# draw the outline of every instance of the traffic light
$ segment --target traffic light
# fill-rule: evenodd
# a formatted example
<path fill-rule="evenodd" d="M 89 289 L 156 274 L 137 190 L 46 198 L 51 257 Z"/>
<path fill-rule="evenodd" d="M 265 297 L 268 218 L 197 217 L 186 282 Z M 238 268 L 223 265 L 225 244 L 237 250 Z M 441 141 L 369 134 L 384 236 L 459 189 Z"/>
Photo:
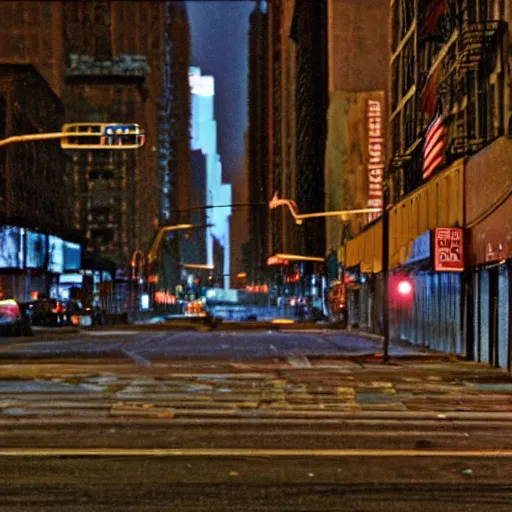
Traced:
<path fill-rule="evenodd" d="M 70 134 L 61 138 L 61 148 L 69 150 L 92 150 L 97 149 L 110 150 L 114 150 L 118 149 L 123 150 L 137 149 L 143 147 L 146 141 L 144 131 L 140 129 L 139 124 L 103 123 L 72 123 L 66 124 L 62 127 L 62 133 Z"/>

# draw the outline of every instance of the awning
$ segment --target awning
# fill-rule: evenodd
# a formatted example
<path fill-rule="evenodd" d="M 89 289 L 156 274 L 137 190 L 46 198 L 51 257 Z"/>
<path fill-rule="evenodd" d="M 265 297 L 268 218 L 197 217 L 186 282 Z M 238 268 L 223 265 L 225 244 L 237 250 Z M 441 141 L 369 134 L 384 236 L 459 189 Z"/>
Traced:
<path fill-rule="evenodd" d="M 464 176 L 464 159 L 459 159 L 448 168 L 432 178 L 425 184 L 410 194 L 391 209 L 389 213 L 389 266 L 391 270 L 405 263 L 409 256 L 415 240 L 424 232 L 439 227 L 445 228 L 450 227 L 463 226 L 464 214 L 463 180 Z"/>
<path fill-rule="evenodd" d="M 382 219 L 380 219 L 371 225 L 356 237 L 347 242 L 345 246 L 340 247 L 338 254 L 338 258 L 347 269 L 359 265 L 361 273 L 377 273 L 382 271 L 382 250 L 383 234 Z"/>

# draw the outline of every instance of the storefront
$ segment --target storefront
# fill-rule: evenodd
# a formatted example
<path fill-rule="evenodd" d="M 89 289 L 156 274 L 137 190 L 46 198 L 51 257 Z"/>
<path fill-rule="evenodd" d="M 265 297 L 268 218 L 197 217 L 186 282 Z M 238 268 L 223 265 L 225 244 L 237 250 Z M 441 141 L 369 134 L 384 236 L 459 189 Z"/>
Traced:
<path fill-rule="evenodd" d="M 66 272 L 79 270 L 81 265 L 81 245 L 64 239 L 58 236 L 24 228 L 12 225 L 1 225 L 0 230 L 0 298 L 13 298 L 21 302 L 30 300 L 45 295 L 59 299 L 59 276 Z"/>
<path fill-rule="evenodd" d="M 472 359 L 506 369 L 511 370 L 512 330 L 512 312 L 510 307 L 512 292 L 512 175 L 510 171 L 512 164 L 512 141 L 502 137 L 485 149 L 472 157 L 467 162 L 465 183 L 466 191 L 466 203 L 467 241 L 466 248 L 468 265 L 466 295 L 468 352 Z"/>
<path fill-rule="evenodd" d="M 462 244 L 464 216 L 463 186 L 464 162 L 460 159 L 389 209 L 388 295 L 390 335 L 391 339 L 400 339 L 442 351 L 461 354 L 465 352 L 462 325 L 462 272 L 464 268 L 463 253 L 457 268 L 447 268 L 442 265 L 436 265 L 434 239 L 438 228 L 448 229 L 460 235 Z M 382 259 L 383 233 L 382 218 L 364 228 L 360 234 L 340 248 L 339 258 L 344 264 L 347 292 L 349 324 L 378 333 L 382 333 L 382 307 L 384 299 L 384 279 Z"/>
<path fill-rule="evenodd" d="M 383 316 L 384 284 L 382 270 L 382 258 L 383 224 L 381 218 L 369 225 L 357 236 L 340 248 L 338 256 L 343 268 L 343 282 L 346 286 L 347 300 L 347 321 L 348 325 L 381 334 L 383 327 Z"/>

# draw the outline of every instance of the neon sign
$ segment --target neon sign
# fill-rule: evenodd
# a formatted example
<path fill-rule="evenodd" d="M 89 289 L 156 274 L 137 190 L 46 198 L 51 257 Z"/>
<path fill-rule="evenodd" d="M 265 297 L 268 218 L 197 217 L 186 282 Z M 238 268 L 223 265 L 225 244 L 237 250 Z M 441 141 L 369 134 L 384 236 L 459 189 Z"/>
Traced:
<path fill-rule="evenodd" d="M 374 100 L 368 100 L 367 109 L 368 131 L 368 208 L 378 208 L 383 209 L 383 186 L 384 164 L 384 144 L 382 120 L 382 106 L 380 101 Z M 370 221 L 378 217 L 381 213 L 372 213 L 368 215 Z"/>

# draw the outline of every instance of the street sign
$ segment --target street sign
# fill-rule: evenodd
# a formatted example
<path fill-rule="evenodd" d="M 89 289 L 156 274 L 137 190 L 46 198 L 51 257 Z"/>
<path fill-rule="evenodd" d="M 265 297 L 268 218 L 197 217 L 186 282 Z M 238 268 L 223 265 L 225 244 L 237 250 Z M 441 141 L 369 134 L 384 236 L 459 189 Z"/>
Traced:
<path fill-rule="evenodd" d="M 62 127 L 62 132 L 70 135 L 62 137 L 61 142 L 61 148 L 71 150 L 128 150 L 141 148 L 145 143 L 145 135 L 143 130 L 141 130 L 138 124 L 108 123 L 72 123 L 66 124 Z"/>
<path fill-rule="evenodd" d="M 436 228 L 434 235 L 435 240 L 434 271 L 452 271 L 459 272 L 464 270 L 463 247 L 463 231 L 459 228 Z"/>

